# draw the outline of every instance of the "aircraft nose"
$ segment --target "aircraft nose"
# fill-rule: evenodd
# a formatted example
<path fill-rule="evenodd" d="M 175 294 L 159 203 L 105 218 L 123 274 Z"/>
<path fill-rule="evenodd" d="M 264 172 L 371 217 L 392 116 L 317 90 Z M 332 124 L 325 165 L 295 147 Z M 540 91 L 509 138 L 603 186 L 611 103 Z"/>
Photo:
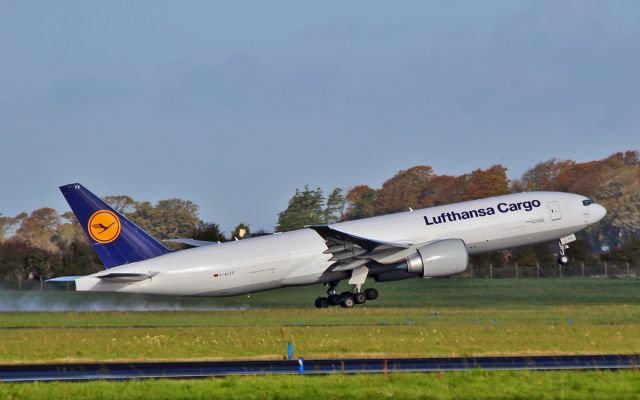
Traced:
<path fill-rule="evenodd" d="M 606 208 L 598 204 L 593 204 L 592 214 L 593 216 L 594 222 L 596 222 L 600 220 L 606 216 L 607 212 Z"/>

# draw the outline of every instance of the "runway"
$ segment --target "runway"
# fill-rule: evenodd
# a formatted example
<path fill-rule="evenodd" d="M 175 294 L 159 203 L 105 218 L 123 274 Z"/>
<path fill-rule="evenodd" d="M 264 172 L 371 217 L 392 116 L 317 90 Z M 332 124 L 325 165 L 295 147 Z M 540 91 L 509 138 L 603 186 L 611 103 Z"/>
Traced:
<path fill-rule="evenodd" d="M 305 375 L 371 373 L 427 372 L 471 370 L 473 369 L 496 370 L 612 370 L 636 368 L 640 367 L 640 354 L 615 355 L 611 354 L 593 355 L 486 357 L 421 358 L 357 359 L 294 360 L 266 361 L 166 362 L 92 363 L 0 365 L 0 382 L 69 381 L 153 379 L 166 378 L 179 379 L 217 377 L 241 375 L 301 374 Z"/>
<path fill-rule="evenodd" d="M 3 326 L 0 326 L 0 331 L 7 330 L 7 331 L 24 330 L 64 330 L 73 329 L 86 330 L 119 329 L 160 329 L 167 328 L 171 329 L 176 328 L 246 328 L 248 325 L 236 324 L 195 325 L 193 323 L 188 325 L 53 325 L 49 326 L 43 325 Z M 329 327 L 368 327 L 391 326 L 420 326 L 420 323 L 392 323 L 381 322 L 377 323 L 359 323 L 309 324 L 305 323 L 287 324 L 280 325 L 285 328 Z"/>

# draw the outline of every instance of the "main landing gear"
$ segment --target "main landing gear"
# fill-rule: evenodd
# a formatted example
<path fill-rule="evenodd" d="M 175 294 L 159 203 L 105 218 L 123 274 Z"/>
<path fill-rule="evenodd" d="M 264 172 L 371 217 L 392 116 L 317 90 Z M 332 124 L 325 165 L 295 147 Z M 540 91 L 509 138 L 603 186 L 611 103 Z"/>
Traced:
<path fill-rule="evenodd" d="M 353 288 L 351 292 L 347 291 L 337 294 L 336 289 L 339 281 L 333 281 L 329 283 L 329 287 L 327 291 L 328 297 L 320 297 L 316 299 L 315 304 L 316 308 L 326 308 L 330 306 L 336 306 L 340 305 L 344 308 L 351 308 L 358 304 L 363 304 L 367 301 L 377 299 L 379 295 L 378 291 L 374 288 L 367 288 L 366 290 L 362 290 L 362 286 L 364 283 L 368 274 L 368 269 L 366 266 L 362 266 L 353 270 L 349 283 L 353 285 Z"/>
<path fill-rule="evenodd" d="M 320 297 L 315 300 L 315 306 L 318 308 L 327 308 L 331 306 L 340 306 L 344 308 L 351 308 L 358 304 L 363 304 L 369 300 L 374 300 L 378 298 L 379 294 L 378 290 L 374 288 L 368 288 L 363 291 L 354 290 L 352 293 L 347 291 L 337 294 L 335 290 L 335 285 L 330 285 L 327 297 Z"/>

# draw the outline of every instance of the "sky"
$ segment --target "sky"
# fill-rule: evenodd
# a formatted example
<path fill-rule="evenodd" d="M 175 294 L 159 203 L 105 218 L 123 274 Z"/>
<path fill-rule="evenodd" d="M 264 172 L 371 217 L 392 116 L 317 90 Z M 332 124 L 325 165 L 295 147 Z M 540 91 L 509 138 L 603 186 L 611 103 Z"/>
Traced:
<path fill-rule="evenodd" d="M 9 216 L 47 206 L 63 212 L 69 209 L 56 187 L 78 181 L 99 195 L 127 194 L 137 200 L 186 199 L 200 205 L 200 218 L 229 230 L 241 222 L 270 232 L 297 187 L 349 188 L 362 183 L 376 188 L 398 171 L 417 165 L 431 165 L 437 174 L 459 174 L 501 163 L 512 179 L 537 163 L 553 158 L 587 161 L 606 157 L 612 153 L 640 147 L 640 1 L 549 0 L 417 1 L 122 1 L 58 1 L 0 0 L 0 213 Z"/>

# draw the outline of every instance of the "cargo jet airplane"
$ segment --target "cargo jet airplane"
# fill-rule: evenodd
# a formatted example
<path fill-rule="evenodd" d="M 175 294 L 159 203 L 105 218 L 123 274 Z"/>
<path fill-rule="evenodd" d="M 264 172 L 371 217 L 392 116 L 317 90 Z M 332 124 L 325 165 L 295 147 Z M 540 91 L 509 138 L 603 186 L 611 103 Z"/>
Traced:
<path fill-rule="evenodd" d="M 363 287 L 368 276 L 379 282 L 416 278 L 441 277 L 461 273 L 467 269 L 468 255 L 555 240 L 559 247 L 559 263 L 567 264 L 565 252 L 575 233 L 601 220 L 606 214 L 606 209 L 581 195 L 556 192 L 524 192 L 326 225 L 317 225 L 294 231 L 224 243 L 216 243 L 184 239 L 173 240 L 197 247 L 173 252 L 82 186 L 76 183 L 59 187 L 107 270 L 92 275 L 54 278 L 50 281 L 75 281 L 77 291 L 100 291 L 172 295 L 228 296 L 299 285 L 324 284 L 328 287 L 327 296 L 318 297 L 314 304 L 319 308 L 340 305 L 347 308 L 378 298 L 378 290 Z M 347 280 L 353 290 L 337 294 L 336 288 L 340 280 Z"/>

